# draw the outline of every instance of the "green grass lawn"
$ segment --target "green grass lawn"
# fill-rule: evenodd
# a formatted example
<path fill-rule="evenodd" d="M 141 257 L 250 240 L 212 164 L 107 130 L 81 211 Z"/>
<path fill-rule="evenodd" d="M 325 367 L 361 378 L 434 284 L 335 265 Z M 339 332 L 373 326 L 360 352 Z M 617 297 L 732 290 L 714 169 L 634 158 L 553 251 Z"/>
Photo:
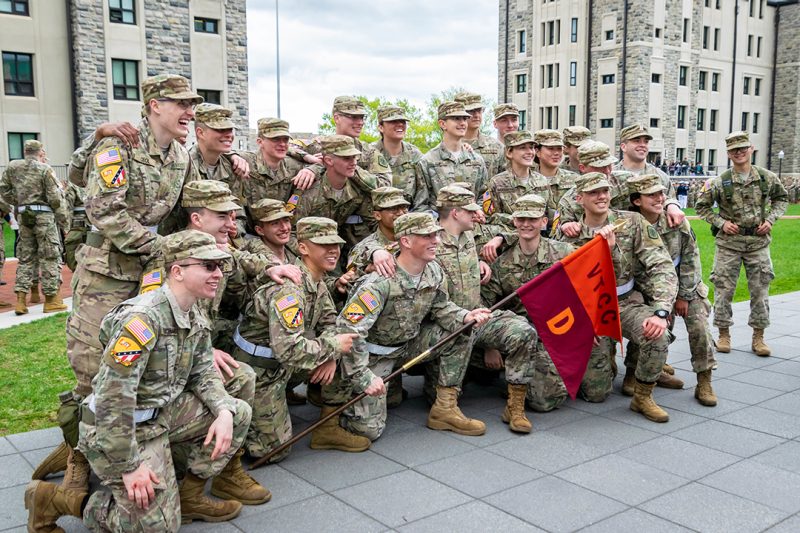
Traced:
<path fill-rule="evenodd" d="M 11 228 L 6 222 L 2 224 L 4 238 L 5 250 L 5 257 L 14 257 L 14 242 L 15 236 L 14 232 Z"/>
<path fill-rule="evenodd" d="M 800 216 L 800 204 L 789 204 L 785 215 L 796 216 Z M 687 216 L 696 216 L 696 211 L 692 208 L 688 208 L 684 210 Z"/>

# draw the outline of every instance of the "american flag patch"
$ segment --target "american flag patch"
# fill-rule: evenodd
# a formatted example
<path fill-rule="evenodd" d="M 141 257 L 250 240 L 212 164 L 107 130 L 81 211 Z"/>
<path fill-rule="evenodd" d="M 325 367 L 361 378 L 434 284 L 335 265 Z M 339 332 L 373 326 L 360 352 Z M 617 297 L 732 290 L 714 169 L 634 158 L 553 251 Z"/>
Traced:
<path fill-rule="evenodd" d="M 379 303 L 372 293 L 369 291 L 364 291 L 359 297 L 359 298 L 370 312 L 377 308 L 379 305 Z"/>
<path fill-rule="evenodd" d="M 121 156 L 119 150 L 113 148 L 104 151 L 96 155 L 96 163 L 97 167 L 115 163 L 121 162 Z"/>
<path fill-rule="evenodd" d="M 295 194 L 293 194 L 286 203 L 286 209 L 288 212 L 292 212 L 296 207 L 299 201 L 299 195 Z"/>
<path fill-rule="evenodd" d="M 132 319 L 123 326 L 141 343 L 145 345 L 154 338 L 154 333 L 144 321 L 138 317 Z"/>
<path fill-rule="evenodd" d="M 142 277 L 141 284 L 142 287 L 146 287 L 152 285 L 160 285 L 162 282 L 162 276 L 160 270 L 155 270 L 150 272 L 149 272 Z"/>
<path fill-rule="evenodd" d="M 288 308 L 299 304 L 299 302 L 295 295 L 290 294 L 281 299 L 276 302 L 276 307 L 279 311 L 283 311 Z"/>

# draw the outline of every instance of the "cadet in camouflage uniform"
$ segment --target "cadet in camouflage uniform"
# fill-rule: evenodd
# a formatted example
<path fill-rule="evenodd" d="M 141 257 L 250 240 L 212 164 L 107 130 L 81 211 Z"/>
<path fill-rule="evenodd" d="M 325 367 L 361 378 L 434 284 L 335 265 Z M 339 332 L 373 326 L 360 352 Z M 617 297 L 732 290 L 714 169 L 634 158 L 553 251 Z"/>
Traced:
<path fill-rule="evenodd" d="M 219 521 L 236 517 L 242 508 L 238 501 L 212 501 L 202 493 L 207 479 L 221 473 L 245 439 L 252 412 L 246 400 L 235 399 L 226 392 L 212 365 L 209 326 L 194 304 L 202 298 L 212 298 L 221 275 L 218 262 L 231 256 L 218 249 L 212 236 L 186 230 L 163 239 L 159 247 L 170 270 L 166 285 L 116 306 L 103 320 L 98 340 L 103 344 L 102 361 L 93 383 L 94 392 L 83 401 L 79 447 L 106 488 L 94 493 L 84 505 L 88 491 L 33 480 L 26 489 L 25 502 L 30 514 L 28 526 L 31 531 L 52 530 L 59 515 L 83 516 L 85 523 L 92 531 L 177 531 L 181 524 L 198 518 Z M 170 444 L 185 444 L 192 447 L 187 475 L 178 487 L 170 453 Z"/>
<path fill-rule="evenodd" d="M 578 149 L 583 143 L 591 140 L 591 130 L 582 126 L 571 126 L 563 129 L 563 136 L 565 157 L 561 164 L 561 168 L 577 174 L 581 174 L 579 166 Z"/>
<path fill-rule="evenodd" d="M 253 228 L 258 238 L 246 239 L 240 250 L 269 258 L 269 264 L 294 264 L 298 256 L 287 246 L 292 238 L 292 213 L 288 211 L 286 205 L 283 201 L 269 198 L 264 198 L 251 205 L 249 210 L 253 221 Z M 248 288 L 246 302 L 258 288 L 255 284 L 256 278 L 248 278 L 247 282 Z"/>
<path fill-rule="evenodd" d="M 488 179 L 506 169 L 505 149 L 502 141 L 480 133 L 483 121 L 484 106 L 480 95 L 475 93 L 463 92 L 454 96 L 454 101 L 463 104 L 465 109 L 470 116 L 467 125 L 467 131 L 463 140 L 482 156 L 486 165 Z"/>
<path fill-rule="evenodd" d="M 504 297 L 515 292 L 520 286 L 526 283 L 575 250 L 570 244 L 542 237 L 542 230 L 547 226 L 546 211 L 546 201 L 540 195 L 530 194 L 519 197 L 514 205 L 513 222 L 518 234 L 518 241 L 500 255 L 492 265 L 492 275 L 488 282 L 481 288 L 481 296 L 487 305 L 495 304 Z M 533 376 L 527 388 L 527 406 L 538 412 L 548 412 L 558 407 L 567 399 L 567 392 L 563 382 L 541 340 L 537 340 L 534 352 Z M 510 311 L 529 320 L 527 313 L 519 298 L 515 298 L 508 307 Z"/>
<path fill-rule="evenodd" d="M 18 212 L 19 236 L 17 247 L 18 263 L 14 290 L 17 294 L 16 315 L 28 313 L 26 302 L 27 294 L 31 287 L 35 268 L 41 269 L 41 282 L 46 301 L 43 309 L 45 313 L 67 310 L 59 297 L 61 253 L 59 231 L 56 225 L 56 213 L 64 202 L 62 191 L 52 168 L 44 162 L 45 158 L 42 143 L 35 140 L 27 140 L 24 146 L 24 159 L 10 162 L 0 181 L 0 195 L 4 201 L 16 207 Z"/>
<path fill-rule="evenodd" d="M 676 198 L 676 191 L 667 174 L 646 160 L 649 153 L 649 144 L 652 138 L 647 127 L 641 124 L 634 124 L 622 129 L 620 133 L 620 148 L 624 157 L 614 165 L 613 170 L 623 170 L 635 175 L 648 174 L 654 174 L 659 177 L 665 189 L 667 198 Z M 676 208 L 681 207 L 676 203 Z"/>
<path fill-rule="evenodd" d="M 234 338 L 237 348 L 234 354 L 237 359 L 250 365 L 256 370 L 256 397 L 253 420 L 246 443 L 247 452 L 254 457 L 262 457 L 291 438 L 292 426 L 284 392 L 293 372 L 310 372 L 310 382 L 329 385 L 333 379 L 338 359 L 352 347 L 354 334 L 336 334 L 336 309 L 324 282 L 325 273 L 337 268 L 342 239 L 338 236 L 335 221 L 320 217 L 307 217 L 297 222 L 298 246 L 301 258 L 295 263 L 303 272 L 301 285 L 288 281 L 282 285 L 269 281 L 259 287 L 246 307 Z M 312 448 L 360 452 L 369 448 L 370 440 L 347 432 L 332 419 L 312 435 Z M 276 462 L 286 457 L 292 449 L 288 448 L 270 461 Z M 333 408 L 323 407 L 322 416 L 326 416 Z"/>
<path fill-rule="evenodd" d="M 515 132 L 519 130 L 519 107 L 512 103 L 503 103 L 495 106 L 493 110 L 493 125 L 497 131 L 497 139 L 500 143 L 504 143 L 505 136 L 510 133 Z"/>
<path fill-rule="evenodd" d="M 394 275 L 394 254 L 398 251 L 399 247 L 394 234 L 394 223 L 397 218 L 408 212 L 409 203 L 405 198 L 402 190 L 392 187 L 382 187 L 372 191 L 373 215 L 377 222 L 378 229 L 372 234 L 357 244 L 350 252 L 347 262 L 347 271 L 354 269 L 357 277 L 376 271 L 387 277 Z"/>
<path fill-rule="evenodd" d="M 65 212 L 68 213 L 68 231 L 64 240 L 65 256 L 65 261 L 68 267 L 74 272 L 77 268 L 76 252 L 78 247 L 85 242 L 90 226 L 86 214 L 86 208 L 84 204 L 85 190 L 71 182 L 67 182 L 65 197 L 66 208 Z"/>
<path fill-rule="evenodd" d="M 579 174 L 565 169 L 560 166 L 563 159 L 564 145 L 562 134 L 555 130 L 544 129 L 535 131 L 533 138 L 539 163 L 538 173 L 546 178 L 550 185 L 550 196 L 545 198 L 548 202 L 548 210 L 553 217 L 555 217 L 559 201 L 569 189 L 573 187 Z"/>
<path fill-rule="evenodd" d="M 415 194 L 412 204 L 412 211 L 435 211 L 434 205 L 440 188 L 462 180 L 471 184 L 477 195 L 483 195 L 488 185 L 488 176 L 485 162 L 479 154 L 463 150 L 462 143 L 467 127 L 467 121 L 470 116 L 464 109 L 463 105 L 457 102 L 447 101 L 438 106 L 438 124 L 443 133 L 442 142 L 425 154 L 415 167 Z"/>
<path fill-rule="evenodd" d="M 611 185 L 602 173 L 592 172 L 582 176 L 575 185 L 578 192 L 577 201 L 584 211 L 580 221 L 580 234 L 576 237 L 563 239 L 580 246 L 599 234 L 609 241 L 616 279 L 623 337 L 640 342 L 641 351 L 635 372 L 636 381 L 633 399 L 629 407 L 654 422 L 667 422 L 670 416 L 653 401 L 652 391 L 666 361 L 668 346 L 667 320 L 677 294 L 677 276 L 671 260 L 656 230 L 638 213 L 610 209 Z M 613 352 L 599 353 L 594 350 L 581 386 L 581 394 L 591 401 L 602 401 L 610 392 L 613 377 L 611 367 Z M 615 232 L 613 224 L 622 219 L 625 224 Z"/>
<path fill-rule="evenodd" d="M 697 386 L 695 390 L 695 397 L 702 405 L 715 406 L 717 401 L 711 385 L 712 370 L 716 363 L 714 356 L 714 348 L 708 319 L 711 307 L 708 297 L 708 288 L 703 282 L 699 248 L 693 231 L 687 219 L 677 228 L 668 228 L 664 211 L 665 189 L 659 175 L 644 174 L 629 180 L 632 210 L 640 212 L 644 218 L 656 228 L 671 258 L 678 277 L 678 293 L 673 310 L 673 315 L 683 317 L 687 330 L 693 370 L 697 375 Z M 635 358 L 631 356 L 631 346 L 637 346 L 632 340 L 628 345 L 628 358 L 626 358 L 626 374 L 623 389 L 629 388 L 632 396 L 635 380 Z"/>
<path fill-rule="evenodd" d="M 6 258 L 5 254 L 4 223 L 9 221 L 5 218 L 11 216 L 13 210 L 13 206 L 2 200 L 2 196 L 0 194 L 0 285 L 4 285 L 6 283 L 2 281 L 2 274 Z M 11 307 L 10 303 L 4 301 L 0 301 L 0 309 L 4 308 Z"/>
<path fill-rule="evenodd" d="M 696 204 L 697 214 L 712 226 L 716 244 L 714 263 L 710 279 L 715 287 L 714 324 L 719 330 L 718 351 L 726 353 L 731 349 L 729 328 L 733 323 L 731 305 L 742 264 L 744 265 L 750 296 L 750 314 L 748 323 L 753 328 L 752 349 L 758 356 L 770 356 L 771 350 L 764 340 L 764 331 L 769 325 L 768 290 L 774 274 L 769 248 L 772 226 L 787 210 L 787 192 L 774 173 L 751 164 L 752 146 L 746 131 L 732 132 L 726 139 L 726 147 L 734 168 L 706 181 Z M 717 213 L 713 208 L 715 202 L 719 208 Z"/>
<path fill-rule="evenodd" d="M 365 392 L 368 396 L 343 412 L 341 421 L 348 430 L 375 440 L 382 434 L 386 423 L 386 388 L 382 378 L 388 375 L 398 360 L 405 360 L 415 357 L 431 346 L 444 334 L 474 319 L 478 325 L 485 323 L 489 316 L 488 309 L 481 308 L 470 311 L 461 308 L 451 301 L 443 271 L 434 261 L 441 228 L 428 213 L 408 213 L 395 220 L 395 232 L 400 248 L 395 276 L 387 279 L 376 272 L 363 277 L 352 291 L 344 309 L 336 320 L 339 331 L 359 333 L 350 352 L 341 359 L 341 381 L 336 399 L 328 398 L 329 403 L 345 403 L 354 392 Z M 468 362 L 469 335 L 461 335 L 431 355 L 431 364 L 439 365 L 439 382 L 436 401 L 430 411 L 427 424 L 430 429 L 453 431 L 465 435 L 482 435 L 486 426 L 480 421 L 467 419 L 457 406 L 457 396 Z"/>

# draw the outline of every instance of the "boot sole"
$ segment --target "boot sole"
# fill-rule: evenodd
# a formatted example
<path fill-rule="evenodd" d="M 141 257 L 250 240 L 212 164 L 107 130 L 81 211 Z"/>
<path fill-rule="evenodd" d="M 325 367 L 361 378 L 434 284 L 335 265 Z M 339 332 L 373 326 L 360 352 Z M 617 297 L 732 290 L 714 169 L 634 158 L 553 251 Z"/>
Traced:
<path fill-rule="evenodd" d="M 363 448 L 344 448 L 340 446 L 334 445 L 321 445 L 313 443 L 309 445 L 311 449 L 320 450 L 336 450 L 349 453 L 358 453 L 363 452 L 369 449 L 370 447 L 369 445 Z"/>
<path fill-rule="evenodd" d="M 446 431 L 450 431 L 460 435 L 471 436 L 480 436 L 485 434 L 485 428 L 478 430 L 462 430 L 445 423 L 434 421 L 427 421 L 427 427 L 434 430 Z"/>
<path fill-rule="evenodd" d="M 695 395 L 695 399 L 699 402 L 698 403 L 704 406 L 710 407 L 714 407 L 717 405 L 717 401 L 710 402 L 708 401 L 703 401 Z"/>
<path fill-rule="evenodd" d="M 643 411 L 631 405 L 630 409 L 635 412 L 641 414 L 647 419 L 654 422 L 659 423 L 665 423 L 669 421 L 669 417 L 667 415 L 666 419 L 656 419 L 649 416 L 642 412 Z"/>
<path fill-rule="evenodd" d="M 254 500 L 256 499 L 243 499 L 236 496 L 225 491 L 220 490 L 216 489 L 212 486 L 210 493 L 214 496 L 221 499 L 226 500 L 234 500 L 239 502 L 245 505 L 260 505 L 267 502 L 271 500 L 272 495 L 268 490 L 266 497 L 262 499 Z"/>
<path fill-rule="evenodd" d="M 771 351 L 766 353 L 759 353 L 755 348 L 751 347 L 751 351 L 760 357 L 767 357 L 771 356 Z"/>
<path fill-rule="evenodd" d="M 188 524 L 196 520 L 214 523 L 228 521 L 237 517 L 241 513 L 242 507 L 239 507 L 236 511 L 227 515 L 219 516 L 209 516 L 196 513 L 181 516 L 181 524 Z"/>
<path fill-rule="evenodd" d="M 684 383 L 682 382 L 679 384 L 662 383 L 657 381 L 656 384 L 658 387 L 662 388 L 678 390 L 682 390 L 684 387 Z"/>

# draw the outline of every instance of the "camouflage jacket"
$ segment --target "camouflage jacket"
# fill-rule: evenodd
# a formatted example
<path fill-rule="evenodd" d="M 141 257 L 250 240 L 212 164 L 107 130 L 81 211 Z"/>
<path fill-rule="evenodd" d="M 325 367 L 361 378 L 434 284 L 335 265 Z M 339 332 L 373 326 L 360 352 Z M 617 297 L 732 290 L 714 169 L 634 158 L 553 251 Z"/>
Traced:
<path fill-rule="evenodd" d="M 34 205 L 49 207 L 54 213 L 61 207 L 63 200 L 63 193 L 58 180 L 52 168 L 34 158 L 28 158 L 21 160 L 11 161 L 0 179 L 0 195 L 5 202 L 18 208 L 23 206 Z"/>
<path fill-rule="evenodd" d="M 88 220 L 86 216 L 86 209 L 84 204 L 85 190 L 71 182 L 68 181 L 64 197 L 65 201 L 66 228 L 71 229 L 88 229 Z"/>
<path fill-rule="evenodd" d="M 378 250 L 386 250 L 391 253 L 395 253 L 399 251 L 399 247 L 397 241 L 390 241 L 379 228 L 373 233 L 355 245 L 350 252 L 348 256 L 346 270 L 355 269 L 357 277 L 363 276 L 367 267 L 372 263 L 372 255 Z"/>
<path fill-rule="evenodd" d="M 671 258 L 678 277 L 678 298 L 689 301 L 698 297 L 705 298 L 708 294 L 708 287 L 703 283 L 699 249 L 696 238 L 688 220 L 684 220 L 682 224 L 674 229 L 669 227 L 665 214 L 662 214 L 653 226 L 656 228 Z"/>
<path fill-rule="evenodd" d="M 110 311 L 101 324 L 100 341 L 105 346 L 99 370 L 93 381 L 96 422 L 96 444 L 119 475 L 135 470 L 142 461 L 139 450 L 139 442 L 150 439 L 170 429 L 166 424 L 159 424 L 159 417 L 152 421 L 134 425 L 134 409 L 168 408 L 184 390 L 193 392 L 215 416 L 224 409 L 235 413 L 235 403 L 227 393 L 213 365 L 209 325 L 194 305 L 188 312 L 182 310 L 167 284 L 158 289 L 123 302 Z"/>
<path fill-rule="evenodd" d="M 560 200 L 574 185 L 579 175 L 569 170 L 563 168 L 559 168 L 557 174 L 552 178 L 547 178 L 550 184 L 550 190 L 549 207 L 555 218 L 555 211 L 557 211 Z"/>
<path fill-rule="evenodd" d="M 612 171 L 608 179 L 611 186 L 610 190 L 611 198 L 611 208 L 618 210 L 627 210 L 630 206 L 630 201 L 627 180 L 634 175 L 626 171 Z M 583 209 L 577 202 L 577 192 L 574 186 L 563 194 L 558 204 L 558 215 L 559 225 L 568 222 L 575 222 L 579 221 L 583 214 Z"/>
<path fill-rule="evenodd" d="M 455 182 L 466 182 L 472 184 L 476 197 L 481 197 L 488 185 L 487 170 L 483 159 L 479 154 L 462 151 L 457 158 L 440 143 L 423 156 L 415 166 L 415 194 L 412 204 L 412 211 L 436 211 L 435 204 L 439 189 Z"/>
<path fill-rule="evenodd" d="M 343 377 L 351 382 L 357 391 L 363 391 L 375 376 L 369 368 L 369 352 L 365 342 L 386 346 L 400 346 L 419 335 L 422 322 L 427 318 L 433 320 L 448 332 L 462 325 L 468 311 L 457 306 L 450 298 L 444 273 L 438 264 L 432 262 L 427 264 L 418 281 L 399 266 L 393 278 L 385 278 L 375 272 L 361 278 L 360 283 L 351 290 L 348 300 L 337 319 L 338 332 L 351 332 L 359 334 L 350 353 L 343 355 L 341 362 Z"/>
<path fill-rule="evenodd" d="M 365 181 L 373 181 L 377 184 L 376 187 L 390 186 L 393 182 L 392 170 L 389 164 L 383 155 L 379 150 L 370 149 L 370 145 L 365 144 L 359 139 L 355 137 L 354 142 L 356 148 L 362 152 L 358 159 L 358 166 L 373 178 Z M 310 154 L 321 154 L 322 150 L 321 144 L 318 137 L 306 146 L 306 152 Z M 324 168 L 322 165 L 313 165 L 311 168 L 318 177 Z"/>
<path fill-rule="evenodd" d="M 369 152 L 374 150 L 380 153 L 388 163 L 391 169 L 392 181 L 391 185 L 404 191 L 406 199 L 410 202 L 414 199 L 415 171 L 415 165 L 422 157 L 422 153 L 417 147 L 410 143 L 402 141 L 402 151 L 397 157 L 392 157 L 385 149 L 382 138 L 364 148 Z"/>
<path fill-rule="evenodd" d="M 303 191 L 294 191 L 294 185 L 292 181 L 299 171 L 306 166 L 297 160 L 289 157 L 284 158 L 279 164 L 278 168 L 274 170 L 267 165 L 260 151 L 254 152 L 244 152 L 237 154 L 247 161 L 250 167 L 250 172 L 247 179 L 242 179 L 235 176 L 231 191 L 242 201 L 242 205 L 246 207 L 252 205 L 261 199 L 268 198 L 289 202 L 293 192 L 301 195 Z M 297 206 L 297 201 L 292 201 L 293 206 Z"/>
<path fill-rule="evenodd" d="M 205 179 L 221 181 L 231 186 L 234 176 L 233 167 L 230 158 L 231 154 L 222 154 L 219 159 L 216 166 L 209 168 L 204 161 L 197 143 L 188 150 L 188 152 L 194 167 L 197 172 L 199 179 Z"/>
<path fill-rule="evenodd" d="M 625 167 L 622 160 L 621 160 L 613 166 L 613 170 L 627 172 L 634 176 L 637 176 L 647 174 L 654 174 L 659 176 L 663 185 L 668 189 L 664 192 L 667 198 L 674 199 L 676 198 L 676 191 L 668 175 L 659 168 L 646 161 L 644 169 L 630 169 Z"/>
<path fill-rule="evenodd" d="M 493 137 L 479 133 L 478 137 L 474 139 L 464 141 L 474 148 L 483 158 L 487 169 L 487 178 L 490 179 L 494 176 L 506 170 L 507 166 L 507 160 L 505 156 L 505 147 L 500 141 Z"/>
<path fill-rule="evenodd" d="M 771 234 L 763 235 L 727 235 L 721 229 L 725 221 L 733 222 L 741 228 L 755 228 L 766 220 L 774 224 L 786 211 L 788 204 L 788 193 L 775 174 L 767 170 L 752 166 L 749 175 L 745 176 L 731 171 L 730 198 L 726 192 L 722 175 L 707 180 L 698 197 L 696 204 L 697 214 L 704 220 L 719 230 L 716 236 L 717 246 L 743 252 L 761 249 L 769 245 L 771 241 Z M 762 174 L 764 181 L 763 194 L 761 184 Z M 715 202 L 718 206 L 718 213 L 713 208 Z"/>
<path fill-rule="evenodd" d="M 502 214 L 512 215 L 513 211 L 513 205 L 520 196 L 534 193 L 542 196 L 549 206 L 551 193 L 547 178 L 535 172 L 531 171 L 528 176 L 522 178 L 514 176 L 510 169 L 491 178 L 488 189 L 488 195 L 483 196 L 483 206 L 485 215 Z"/>
<path fill-rule="evenodd" d="M 474 234 L 470 231 L 463 232 L 458 238 L 443 230 L 439 231 L 440 242 L 437 247 L 435 260 L 443 270 L 447 284 L 447 290 L 453 302 L 460 307 L 467 309 L 473 309 L 480 306 L 480 270 Z"/>
<path fill-rule="evenodd" d="M 284 264 L 294 264 L 298 257 L 287 245 L 284 249 L 286 261 L 282 261 L 259 237 L 254 238 L 247 238 L 239 249 L 239 253 L 247 253 L 262 259 L 263 260 L 262 271 L 268 268 Z M 246 304 L 259 287 L 259 277 L 262 272 L 256 272 L 255 275 L 244 272 L 241 278 L 237 278 L 237 288 L 241 285 L 245 295 L 243 300 Z"/>

